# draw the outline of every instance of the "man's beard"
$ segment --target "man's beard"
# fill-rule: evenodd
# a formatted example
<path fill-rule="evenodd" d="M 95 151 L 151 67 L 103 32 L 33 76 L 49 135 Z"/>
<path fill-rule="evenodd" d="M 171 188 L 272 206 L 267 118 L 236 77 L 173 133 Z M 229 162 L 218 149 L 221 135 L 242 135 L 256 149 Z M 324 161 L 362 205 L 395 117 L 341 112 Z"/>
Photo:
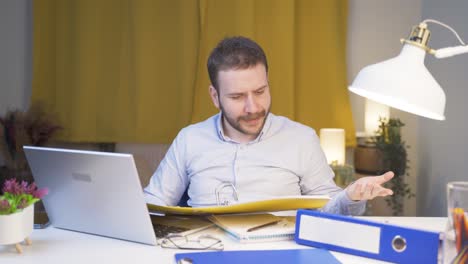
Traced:
<path fill-rule="evenodd" d="M 220 101 L 219 103 L 223 118 L 229 123 L 229 125 L 239 132 L 243 134 L 253 136 L 257 136 L 263 128 L 266 120 L 267 115 L 269 114 L 270 108 L 266 110 L 262 110 L 261 112 L 249 114 L 247 115 L 241 116 L 237 118 L 232 117 L 226 114 L 226 112 L 223 107 Z M 253 132 L 243 128 L 241 124 L 241 121 L 248 121 L 253 120 L 259 118 L 263 118 L 261 125 L 258 127 L 257 131 Z"/>

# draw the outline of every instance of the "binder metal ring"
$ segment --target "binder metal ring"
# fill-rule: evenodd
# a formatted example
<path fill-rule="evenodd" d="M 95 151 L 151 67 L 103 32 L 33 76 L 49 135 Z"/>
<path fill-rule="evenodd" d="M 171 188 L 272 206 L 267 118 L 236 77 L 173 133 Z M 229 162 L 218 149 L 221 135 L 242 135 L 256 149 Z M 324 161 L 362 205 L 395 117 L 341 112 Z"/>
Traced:
<path fill-rule="evenodd" d="M 406 239 L 403 237 L 399 235 L 398 235 L 394 237 L 392 241 L 392 247 L 395 251 L 400 253 L 406 250 L 407 246 Z"/>

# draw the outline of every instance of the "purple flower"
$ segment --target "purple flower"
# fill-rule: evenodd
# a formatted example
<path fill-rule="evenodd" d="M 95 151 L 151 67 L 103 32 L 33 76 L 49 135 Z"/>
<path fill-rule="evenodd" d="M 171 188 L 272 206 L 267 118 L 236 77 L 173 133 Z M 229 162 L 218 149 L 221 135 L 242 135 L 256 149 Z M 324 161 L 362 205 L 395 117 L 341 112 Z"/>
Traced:
<path fill-rule="evenodd" d="M 10 209 L 10 205 L 8 201 L 9 200 L 0 200 L 0 212 L 6 210 Z"/>
<path fill-rule="evenodd" d="M 0 214 L 9 214 L 14 213 L 23 209 L 43 198 L 48 192 L 47 188 L 38 189 L 35 183 L 28 184 L 30 183 L 23 181 L 20 183 L 15 179 L 9 179 L 4 182 L 3 192 L 4 192 L 3 196 L 0 196 Z"/>
<path fill-rule="evenodd" d="M 3 192 L 7 192 L 16 195 L 23 193 L 23 187 L 13 178 L 14 179 L 6 180 L 4 183 Z"/>
<path fill-rule="evenodd" d="M 20 185 L 16 180 L 17 179 L 9 179 L 11 180 L 6 180 L 4 183 L 3 192 L 7 192 L 14 195 L 25 194 L 29 194 L 36 198 L 41 199 L 46 195 L 48 194 L 48 190 L 47 188 L 43 188 L 39 189 L 38 188 L 35 183 L 28 184 L 26 181 L 22 181 Z"/>
<path fill-rule="evenodd" d="M 24 189 L 24 193 L 30 194 L 34 196 L 33 197 L 40 199 L 42 199 L 44 196 L 48 194 L 48 190 L 47 188 L 43 188 L 39 189 L 34 182 Z"/>
<path fill-rule="evenodd" d="M 33 195 L 37 188 L 37 187 L 35 183 L 33 183 L 28 186 L 24 188 L 24 193 Z"/>
<path fill-rule="evenodd" d="M 23 193 L 25 192 L 25 191 L 28 187 L 28 182 L 27 182 L 23 180 L 20 185 L 20 188 Z"/>
<path fill-rule="evenodd" d="M 46 195 L 48 194 L 48 189 L 46 188 L 43 188 L 35 190 L 32 194 L 35 198 L 41 199 Z"/>

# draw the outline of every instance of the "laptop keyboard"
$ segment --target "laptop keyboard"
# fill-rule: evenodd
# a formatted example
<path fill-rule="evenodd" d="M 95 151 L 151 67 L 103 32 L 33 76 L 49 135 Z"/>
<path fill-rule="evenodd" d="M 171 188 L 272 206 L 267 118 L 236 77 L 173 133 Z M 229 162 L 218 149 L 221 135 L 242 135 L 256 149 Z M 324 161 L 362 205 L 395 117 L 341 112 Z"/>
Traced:
<path fill-rule="evenodd" d="M 166 236 L 171 233 L 179 233 L 190 230 L 188 229 L 190 228 L 172 226 L 164 225 L 156 223 L 153 223 L 154 232 L 155 232 L 157 239 L 162 238 Z"/>

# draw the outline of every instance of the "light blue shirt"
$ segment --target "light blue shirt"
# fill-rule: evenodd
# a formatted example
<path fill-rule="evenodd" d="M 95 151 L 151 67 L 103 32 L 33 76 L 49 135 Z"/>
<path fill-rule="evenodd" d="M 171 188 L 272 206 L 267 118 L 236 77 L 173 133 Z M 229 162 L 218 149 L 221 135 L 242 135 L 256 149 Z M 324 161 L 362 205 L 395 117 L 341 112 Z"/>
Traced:
<path fill-rule="evenodd" d="M 241 144 L 224 135 L 221 120 L 223 116 L 219 113 L 202 122 L 188 126 L 180 131 L 144 191 L 147 202 L 160 205 L 176 205 L 187 188 L 190 199 L 187 204 L 194 207 L 217 205 L 215 190 L 224 183 L 230 183 L 236 188 L 240 201 L 264 199 L 281 196 L 300 195 L 328 195 L 332 198 L 322 210 L 335 214 L 358 215 L 363 213 L 365 209 L 365 201 L 356 202 L 349 199 L 346 193 L 333 182 L 334 174 L 327 162 L 324 154 L 320 146 L 318 137 L 313 129 L 284 117 L 269 114 L 262 130 L 256 139 L 246 144 Z M 225 188 L 219 193 L 223 200 L 234 199 L 231 188 Z"/>

